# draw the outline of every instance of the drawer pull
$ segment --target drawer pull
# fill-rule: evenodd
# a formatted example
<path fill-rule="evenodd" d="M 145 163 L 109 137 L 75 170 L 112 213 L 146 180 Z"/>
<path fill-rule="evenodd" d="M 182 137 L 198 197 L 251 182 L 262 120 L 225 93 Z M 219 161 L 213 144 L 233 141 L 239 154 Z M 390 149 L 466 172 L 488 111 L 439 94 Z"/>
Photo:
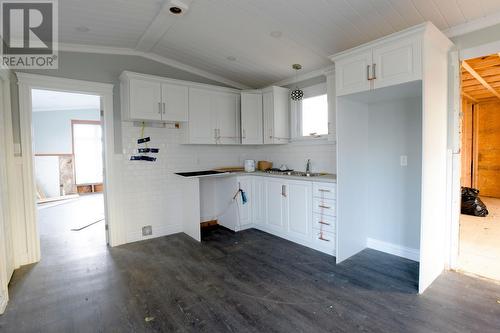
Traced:
<path fill-rule="evenodd" d="M 328 225 L 328 226 L 332 224 L 322 221 L 318 221 L 319 224 Z"/>
<path fill-rule="evenodd" d="M 331 190 L 325 189 L 318 189 L 318 191 L 323 192 L 331 192 Z"/>
<path fill-rule="evenodd" d="M 320 240 L 330 242 L 330 240 L 328 239 L 326 239 L 321 236 L 317 238 Z"/>
<path fill-rule="evenodd" d="M 330 209 L 332 208 L 329 206 L 322 205 L 318 205 L 319 208 Z"/>

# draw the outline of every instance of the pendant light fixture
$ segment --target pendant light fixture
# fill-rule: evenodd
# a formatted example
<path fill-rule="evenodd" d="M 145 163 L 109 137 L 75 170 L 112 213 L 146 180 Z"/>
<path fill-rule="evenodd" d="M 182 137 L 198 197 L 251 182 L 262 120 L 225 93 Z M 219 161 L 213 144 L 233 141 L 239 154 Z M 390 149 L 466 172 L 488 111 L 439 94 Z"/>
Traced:
<path fill-rule="evenodd" d="M 290 96 L 293 101 L 299 101 L 303 99 L 304 93 L 303 91 L 296 86 L 294 90 L 293 89 L 290 95 Z M 299 64 L 293 64 L 292 67 L 295 71 L 295 81 L 297 82 L 298 71 L 302 69 L 302 66 Z"/>

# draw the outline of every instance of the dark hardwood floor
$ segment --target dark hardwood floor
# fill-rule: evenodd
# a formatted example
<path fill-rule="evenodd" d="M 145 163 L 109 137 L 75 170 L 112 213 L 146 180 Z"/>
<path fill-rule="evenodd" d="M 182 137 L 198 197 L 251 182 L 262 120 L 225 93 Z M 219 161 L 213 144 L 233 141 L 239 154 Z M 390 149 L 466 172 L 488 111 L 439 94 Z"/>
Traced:
<path fill-rule="evenodd" d="M 82 247 L 68 245 L 57 248 L 57 238 L 42 239 L 44 257 L 40 263 L 16 270 L 10 288 L 11 300 L 6 312 L 0 319 L 0 332 L 139 332 L 152 331 L 175 332 L 494 332 L 500 332 L 500 285 L 449 272 L 445 273 L 422 295 L 417 295 L 418 263 L 371 250 L 365 250 L 346 262 L 336 266 L 331 257 L 256 230 L 250 230 L 235 234 L 222 229 L 216 229 L 204 235 L 204 242 L 200 244 L 181 234 L 126 245 L 109 249 L 97 243 L 89 256 L 81 253 Z"/>

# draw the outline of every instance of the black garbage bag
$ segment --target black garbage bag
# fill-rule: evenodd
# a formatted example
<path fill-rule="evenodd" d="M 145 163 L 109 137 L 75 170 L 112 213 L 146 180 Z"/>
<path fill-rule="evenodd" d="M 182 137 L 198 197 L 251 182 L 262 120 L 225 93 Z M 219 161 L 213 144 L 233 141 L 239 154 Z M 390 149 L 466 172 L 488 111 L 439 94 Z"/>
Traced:
<path fill-rule="evenodd" d="M 462 187 L 461 190 L 462 199 L 461 204 L 461 213 L 463 214 L 475 216 L 484 217 L 488 215 L 488 211 L 486 206 L 479 197 L 479 190 L 474 188 Z"/>

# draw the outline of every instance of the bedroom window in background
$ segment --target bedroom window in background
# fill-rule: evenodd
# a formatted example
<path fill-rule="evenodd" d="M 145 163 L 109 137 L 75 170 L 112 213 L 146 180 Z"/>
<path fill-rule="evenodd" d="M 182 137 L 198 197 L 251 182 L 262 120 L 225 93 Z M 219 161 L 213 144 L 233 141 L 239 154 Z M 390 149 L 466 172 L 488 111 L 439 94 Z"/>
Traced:
<path fill-rule="evenodd" d="M 295 139 L 305 139 L 320 138 L 326 136 L 328 133 L 328 102 L 325 83 L 321 83 L 316 85 L 304 88 L 304 98 L 300 101 L 296 102 L 296 132 Z"/>
<path fill-rule="evenodd" d="M 73 150 L 74 156 L 75 178 L 77 185 L 88 184 L 99 184 L 103 182 L 102 142 L 102 130 L 100 122 L 96 121 L 73 121 L 72 125 L 73 131 Z"/>

